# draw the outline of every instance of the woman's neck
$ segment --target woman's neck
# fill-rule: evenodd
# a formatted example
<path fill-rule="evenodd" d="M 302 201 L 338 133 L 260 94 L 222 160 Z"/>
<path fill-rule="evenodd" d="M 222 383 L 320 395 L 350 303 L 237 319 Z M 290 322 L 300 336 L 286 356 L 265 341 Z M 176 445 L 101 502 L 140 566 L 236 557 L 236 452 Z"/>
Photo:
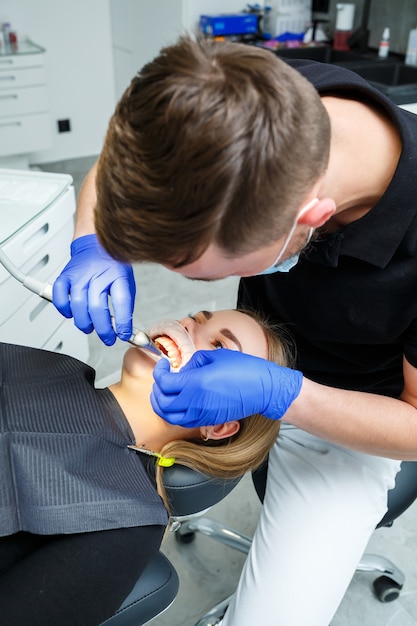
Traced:
<path fill-rule="evenodd" d="M 109 387 L 121 408 L 133 432 L 136 445 L 154 449 L 154 440 L 156 419 L 157 417 L 153 411 L 149 401 L 150 391 L 150 384 L 146 381 L 131 380 L 124 372 L 121 381 Z"/>
<path fill-rule="evenodd" d="M 153 381 L 152 371 L 149 376 L 139 378 L 132 376 L 124 371 L 120 382 L 109 387 L 126 417 L 134 434 L 135 442 L 137 446 L 160 452 L 165 445 L 173 440 L 190 439 L 201 436 L 199 429 L 191 429 L 173 426 L 161 418 L 153 411 L 150 401 Z"/>

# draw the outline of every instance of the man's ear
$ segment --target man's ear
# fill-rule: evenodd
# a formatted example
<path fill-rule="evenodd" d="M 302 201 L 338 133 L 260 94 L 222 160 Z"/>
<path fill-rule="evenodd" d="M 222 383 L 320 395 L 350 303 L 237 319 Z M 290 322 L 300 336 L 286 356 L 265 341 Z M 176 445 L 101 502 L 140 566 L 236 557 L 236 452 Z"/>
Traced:
<path fill-rule="evenodd" d="M 330 219 L 336 210 L 336 204 L 334 200 L 330 198 L 325 198 L 320 200 L 316 203 L 298 219 L 298 224 L 303 224 L 317 229 Z"/>
<path fill-rule="evenodd" d="M 200 430 L 203 440 L 210 439 L 215 440 L 219 440 L 230 437 L 237 433 L 240 428 L 240 424 L 238 420 L 234 420 L 227 423 L 211 426 L 201 427 Z"/>

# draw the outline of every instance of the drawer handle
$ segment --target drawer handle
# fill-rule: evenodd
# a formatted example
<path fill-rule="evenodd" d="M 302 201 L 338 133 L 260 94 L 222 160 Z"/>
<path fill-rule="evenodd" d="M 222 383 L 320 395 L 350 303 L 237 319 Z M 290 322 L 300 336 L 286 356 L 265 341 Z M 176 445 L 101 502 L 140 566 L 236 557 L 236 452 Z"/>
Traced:
<path fill-rule="evenodd" d="M 43 258 L 39 260 L 37 264 L 30 270 L 26 273 L 31 276 L 36 276 L 36 274 L 40 271 L 48 264 L 49 260 L 49 254 L 46 254 Z"/>
<path fill-rule="evenodd" d="M 2 123 L 0 123 L 0 128 L 4 127 L 17 126 L 19 127 L 22 126 L 22 123 L 18 121 L 14 121 L 16 122 Z"/>
<path fill-rule="evenodd" d="M 22 248 L 24 249 L 38 243 L 40 239 L 41 239 L 48 233 L 49 229 L 49 223 L 46 223 L 36 231 L 29 236 L 23 243 Z"/>
<path fill-rule="evenodd" d="M 11 59 L 1 59 L 0 61 L 0 65 L 13 65 L 13 60 Z"/>
<path fill-rule="evenodd" d="M 16 76 L 12 75 L 8 75 L 10 76 L 0 76 L 0 80 L 7 81 L 5 80 L 11 81 L 9 80 L 13 81 L 16 80 Z"/>
<path fill-rule="evenodd" d="M 29 314 L 29 318 L 30 322 L 33 322 L 42 312 L 49 303 L 49 302 L 45 300 L 41 300 Z"/>
<path fill-rule="evenodd" d="M 0 100 L 14 99 L 14 100 L 18 99 L 18 94 L 9 94 L 7 95 L 0 95 Z"/>

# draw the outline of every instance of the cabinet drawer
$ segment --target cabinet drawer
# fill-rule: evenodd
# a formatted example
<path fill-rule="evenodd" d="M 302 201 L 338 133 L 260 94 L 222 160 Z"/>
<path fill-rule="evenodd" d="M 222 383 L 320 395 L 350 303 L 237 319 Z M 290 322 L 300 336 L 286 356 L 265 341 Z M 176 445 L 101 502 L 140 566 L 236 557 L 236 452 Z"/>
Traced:
<path fill-rule="evenodd" d="M 73 219 L 76 207 L 74 187 L 70 186 L 47 207 L 36 215 L 33 219 L 29 220 L 18 230 L 13 224 L 6 225 L 5 233 L 9 228 L 13 228 L 12 233 L 3 245 L 4 252 L 17 267 L 22 267 L 37 251 L 48 249 L 53 244 L 49 243 L 62 231 L 67 232 L 67 244 L 62 254 L 69 257 L 69 246 L 72 239 L 73 229 Z M 2 280 L 1 265 L 0 267 L 0 284 Z"/>
<path fill-rule="evenodd" d="M 40 67 L 44 66 L 45 62 L 45 54 L 26 54 L 24 55 L 16 55 L 4 56 L 0 57 L 0 70 L 5 70 L 19 68 L 27 68 Z"/>
<path fill-rule="evenodd" d="M 73 222 L 71 219 L 55 236 L 46 246 L 37 249 L 36 253 L 31 255 L 31 258 L 22 264 L 20 268 L 24 275 L 28 275 L 42 282 L 47 282 L 52 283 L 55 279 L 68 260 L 69 254 L 69 246 L 73 232 Z M 0 324 L 2 324 L 16 315 L 19 309 L 26 301 L 32 297 L 32 292 L 27 289 L 16 279 L 8 274 L 6 270 L 1 265 L 1 278 L 3 279 L 0 283 L 2 302 L 0 312 Z M 39 302 L 43 301 L 37 296 L 35 296 Z M 7 254 L 6 250 L 3 251 Z"/>
<path fill-rule="evenodd" d="M 36 85 L 42 85 L 46 84 L 46 75 L 45 68 L 41 67 L 36 68 L 9 70 L 0 70 L 0 90 Z"/>
<path fill-rule="evenodd" d="M 33 294 L 32 294 L 6 322 L 0 326 L 0 340 L 21 345 L 35 345 L 40 348 L 50 337 L 53 332 L 62 322 L 62 317 L 51 303 Z"/>
<path fill-rule="evenodd" d="M 20 309 L 13 318 L 0 326 L 0 341 L 44 349 L 72 356 L 84 362 L 88 361 L 89 352 L 88 337 L 74 326 L 73 320 L 65 320 L 56 310 L 52 304 L 33 295 Z"/>
<path fill-rule="evenodd" d="M 88 337 L 77 328 L 75 327 L 72 319 L 67 320 L 60 318 L 63 320 L 60 326 L 53 334 L 41 347 L 44 349 L 68 355 L 76 358 L 83 362 L 88 362 L 89 352 Z"/>
<path fill-rule="evenodd" d="M 32 113 L 45 112 L 49 110 L 46 88 L 42 86 L 20 88 L 0 91 L 0 122 L 2 122 L 1 117 L 14 116 L 18 116 L 22 114 L 28 114 Z"/>
<path fill-rule="evenodd" d="M 49 149 L 52 145 L 51 130 L 51 126 L 49 113 L 41 113 L 18 117 L 0 118 L 0 156 L 7 156 L 17 154 L 22 154 L 45 149 Z"/>

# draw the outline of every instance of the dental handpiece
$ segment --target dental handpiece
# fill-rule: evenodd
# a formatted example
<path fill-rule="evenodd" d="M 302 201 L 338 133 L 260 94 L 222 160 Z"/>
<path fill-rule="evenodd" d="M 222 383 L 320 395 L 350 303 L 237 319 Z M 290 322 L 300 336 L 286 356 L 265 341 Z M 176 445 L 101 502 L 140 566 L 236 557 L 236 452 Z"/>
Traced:
<path fill-rule="evenodd" d="M 52 302 L 52 285 L 41 281 L 25 274 L 15 266 L 5 253 L 0 249 L 0 262 L 8 272 L 28 289 L 39 296 L 48 301 Z M 168 356 L 162 352 L 145 332 L 134 328 L 131 336 L 127 342 L 133 345 L 148 351 L 157 357 L 164 357 L 169 360 Z M 111 316 L 112 327 L 116 330 L 115 319 Z"/>
<path fill-rule="evenodd" d="M 164 357 L 169 360 L 168 356 L 160 350 L 150 337 L 144 331 L 134 328 L 131 336 L 127 342 L 139 348 L 146 350 L 150 352 L 155 356 L 160 357 Z M 115 321 L 113 316 L 111 316 L 111 319 L 114 330 L 115 328 Z"/>

